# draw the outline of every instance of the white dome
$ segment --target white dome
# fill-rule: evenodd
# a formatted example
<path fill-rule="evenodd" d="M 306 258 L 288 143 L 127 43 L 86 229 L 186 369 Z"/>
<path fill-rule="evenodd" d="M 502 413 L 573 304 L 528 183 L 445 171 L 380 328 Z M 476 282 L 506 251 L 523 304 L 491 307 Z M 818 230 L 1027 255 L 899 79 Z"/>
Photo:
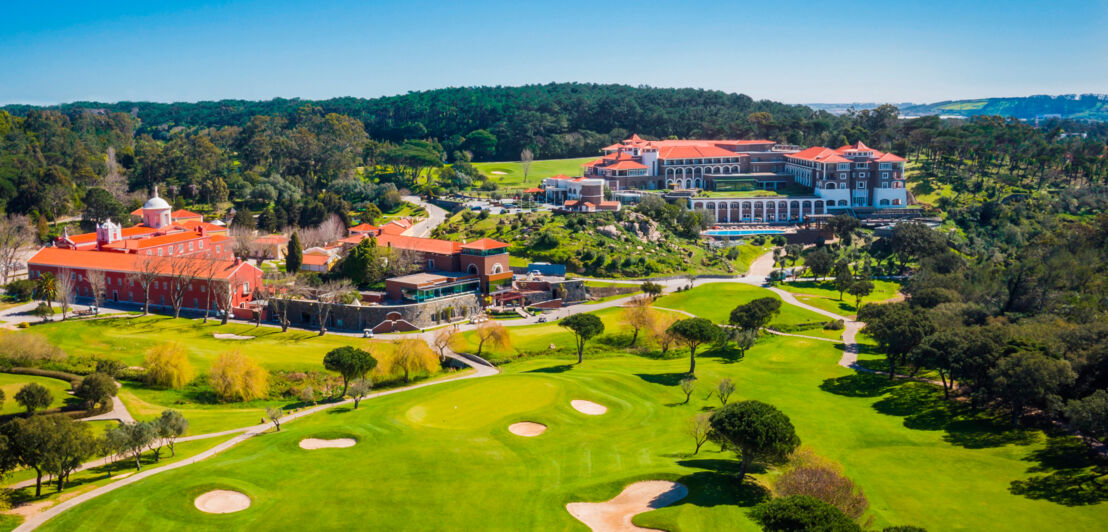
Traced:
<path fill-rule="evenodd" d="M 143 206 L 143 210 L 166 209 L 170 209 L 171 207 L 164 199 L 155 196 L 149 199 Z"/>

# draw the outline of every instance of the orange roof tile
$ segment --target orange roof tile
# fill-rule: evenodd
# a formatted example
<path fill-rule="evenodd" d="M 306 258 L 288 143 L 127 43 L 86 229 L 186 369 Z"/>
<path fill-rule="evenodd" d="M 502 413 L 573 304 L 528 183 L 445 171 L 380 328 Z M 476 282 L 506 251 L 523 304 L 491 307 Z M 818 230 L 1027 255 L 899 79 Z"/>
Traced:
<path fill-rule="evenodd" d="M 321 253 L 310 253 L 302 255 L 302 264 L 321 266 L 325 265 L 332 261 L 334 257 L 330 255 Z"/>
<path fill-rule="evenodd" d="M 169 257 L 162 258 L 140 254 L 74 250 L 61 248 L 48 247 L 40 250 L 28 261 L 28 266 L 48 266 L 57 268 L 88 269 L 127 273 L 137 272 L 144 261 L 151 260 L 157 261 L 159 271 L 167 275 L 171 270 Z M 241 267 L 257 268 L 247 263 L 216 259 L 215 264 L 219 270 L 215 277 L 221 279 L 228 279 Z M 194 256 L 187 259 L 212 263 L 209 259 Z M 206 271 L 196 277 L 207 277 Z"/>
<path fill-rule="evenodd" d="M 377 227 L 368 223 L 362 223 L 355 226 L 349 228 L 348 231 L 352 233 L 362 233 L 373 232 L 378 229 Z"/>
<path fill-rule="evenodd" d="M 153 233 L 157 230 L 140 225 L 121 229 L 121 238 L 133 238 Z M 97 241 L 96 232 L 90 232 L 76 235 L 72 235 L 68 238 L 75 244 L 92 243 Z"/>
<path fill-rule="evenodd" d="M 203 236 L 191 231 L 185 231 L 184 232 L 174 233 L 146 238 L 125 240 L 113 242 L 104 246 L 105 248 L 114 249 L 143 249 L 163 245 L 167 245 L 185 242 L 204 238 Z"/>
<path fill-rule="evenodd" d="M 171 215 L 171 219 L 176 220 L 181 219 L 194 218 L 198 218 L 202 219 L 204 217 L 200 214 L 196 213 L 183 209 L 172 211 Z"/>
<path fill-rule="evenodd" d="M 499 249 L 508 247 L 507 243 L 502 242 L 489 238 L 482 238 L 482 239 L 460 245 L 462 249 L 489 250 Z"/>
<path fill-rule="evenodd" d="M 815 146 L 798 152 L 786 155 L 786 157 L 824 163 L 847 163 L 852 161 L 842 156 L 833 150 L 825 147 Z"/>
<path fill-rule="evenodd" d="M 383 247 L 390 247 L 429 253 L 433 253 L 447 255 L 458 253 L 461 248 L 461 244 L 457 242 L 436 239 L 415 237 L 393 234 L 382 234 L 377 237 L 377 245 Z"/>
<path fill-rule="evenodd" d="M 642 169 L 646 169 L 647 167 L 640 163 L 633 161 L 621 161 L 614 164 L 605 167 L 605 169 L 612 170 L 621 170 Z"/>

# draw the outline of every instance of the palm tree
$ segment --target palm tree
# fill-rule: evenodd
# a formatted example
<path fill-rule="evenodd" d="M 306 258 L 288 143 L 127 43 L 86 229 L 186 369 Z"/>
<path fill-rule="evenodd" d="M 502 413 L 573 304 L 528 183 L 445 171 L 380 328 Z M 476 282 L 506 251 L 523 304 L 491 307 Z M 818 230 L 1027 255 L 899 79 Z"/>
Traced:
<path fill-rule="evenodd" d="M 57 298 L 57 285 L 56 278 L 51 272 L 45 272 L 38 278 L 37 285 L 38 292 L 41 298 L 47 303 L 48 307 L 52 309 L 52 302 Z"/>

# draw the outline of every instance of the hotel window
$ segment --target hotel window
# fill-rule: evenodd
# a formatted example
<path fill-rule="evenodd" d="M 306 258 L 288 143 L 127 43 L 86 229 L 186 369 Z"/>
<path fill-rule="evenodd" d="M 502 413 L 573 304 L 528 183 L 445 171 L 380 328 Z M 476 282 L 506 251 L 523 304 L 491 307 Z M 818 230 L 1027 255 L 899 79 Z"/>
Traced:
<path fill-rule="evenodd" d="M 858 175 L 859 178 L 863 179 L 868 177 L 868 174 L 865 172 L 859 172 Z"/>
<path fill-rule="evenodd" d="M 168 246 L 167 249 L 167 253 L 168 255 L 172 255 L 173 253 L 173 248 L 172 246 Z M 160 256 L 160 253 L 159 254 Z"/>
<path fill-rule="evenodd" d="M 190 252 L 194 250 L 192 242 L 189 242 L 188 247 L 188 249 Z"/>
<path fill-rule="evenodd" d="M 199 241 L 198 244 L 198 249 L 203 249 L 204 245 L 204 243 L 203 241 Z"/>
<path fill-rule="evenodd" d="M 881 183 L 880 184 L 880 188 L 886 189 L 889 188 L 889 183 L 887 182 L 883 182 Z"/>
<path fill-rule="evenodd" d="M 840 163 L 836 166 L 838 170 L 849 170 L 850 168 L 850 164 L 848 163 Z"/>
<path fill-rule="evenodd" d="M 847 179 L 847 178 L 849 174 L 847 173 L 840 173 L 839 175 L 839 179 Z"/>
<path fill-rule="evenodd" d="M 184 252 L 184 244 L 179 244 L 178 247 L 178 253 L 180 253 Z"/>
<path fill-rule="evenodd" d="M 881 170 L 890 170 L 893 168 L 892 167 L 891 163 L 880 163 L 879 166 Z"/>
<path fill-rule="evenodd" d="M 889 177 L 889 172 L 882 172 L 881 174 L 881 178 L 884 179 L 888 179 Z"/>
<path fill-rule="evenodd" d="M 861 181 L 857 183 L 857 188 L 860 189 L 865 189 L 866 187 L 866 182 L 862 181 Z"/>

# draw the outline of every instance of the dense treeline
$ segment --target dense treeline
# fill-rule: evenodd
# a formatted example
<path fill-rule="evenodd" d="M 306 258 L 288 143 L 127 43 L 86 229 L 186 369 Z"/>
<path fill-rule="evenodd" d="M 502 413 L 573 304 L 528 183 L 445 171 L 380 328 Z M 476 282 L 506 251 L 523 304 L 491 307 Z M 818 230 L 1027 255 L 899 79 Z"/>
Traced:
<path fill-rule="evenodd" d="M 16 115 L 0 110 L 0 204 L 6 212 L 33 216 L 44 234 L 45 222 L 80 213 L 86 220 L 123 219 L 157 186 L 178 206 L 220 216 L 234 206 L 243 222 L 256 213 L 265 229 L 316 225 L 333 213 L 345 220 L 356 210 L 364 220 L 399 206 L 401 190 L 436 194 L 475 187 L 495 192 L 496 180 L 480 174 L 468 161 L 483 159 L 517 159 L 525 146 L 540 158 L 595 154 L 600 147 L 636 132 L 647 137 L 764 137 L 782 142 L 835 146 L 858 141 L 921 160 L 923 193 L 945 185 L 960 194 L 995 196 L 1042 190 L 1069 195 L 1069 212 L 1097 212 L 1104 204 L 1103 186 L 1108 169 L 1108 125 L 1054 121 L 1044 128 L 987 116 L 965 121 L 928 117 L 900 121 L 896 107 L 884 106 L 842 116 L 715 91 L 642 88 L 613 85 L 555 84 L 530 86 L 444 89 L 370 100 L 345 98 L 309 103 L 297 100 L 199 102 L 192 104 L 68 104 L 51 109 L 8 106 Z"/>

